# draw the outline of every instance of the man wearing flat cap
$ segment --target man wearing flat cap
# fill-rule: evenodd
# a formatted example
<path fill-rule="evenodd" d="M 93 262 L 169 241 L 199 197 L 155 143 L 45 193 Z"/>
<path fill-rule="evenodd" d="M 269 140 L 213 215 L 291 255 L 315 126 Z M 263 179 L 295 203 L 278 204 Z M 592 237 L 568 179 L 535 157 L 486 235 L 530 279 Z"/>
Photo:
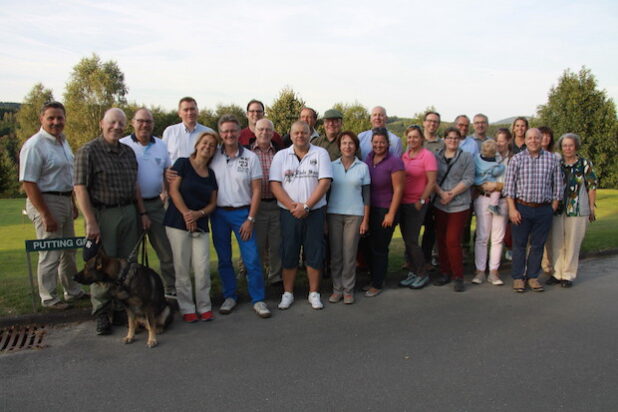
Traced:
<path fill-rule="evenodd" d="M 324 123 L 325 135 L 319 137 L 312 141 L 312 144 L 324 148 L 328 153 L 332 162 L 341 156 L 337 139 L 342 131 L 343 116 L 341 112 L 335 109 L 330 109 L 325 112 L 323 117 Z"/>

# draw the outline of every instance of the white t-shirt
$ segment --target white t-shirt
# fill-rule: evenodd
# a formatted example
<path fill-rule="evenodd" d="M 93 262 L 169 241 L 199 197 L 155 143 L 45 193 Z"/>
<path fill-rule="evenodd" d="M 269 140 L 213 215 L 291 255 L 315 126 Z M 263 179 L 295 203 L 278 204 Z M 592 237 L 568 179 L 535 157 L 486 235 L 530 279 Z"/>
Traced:
<path fill-rule="evenodd" d="M 183 123 L 179 123 L 166 128 L 163 133 L 162 140 L 166 143 L 170 159 L 173 165 L 179 157 L 189 157 L 194 152 L 196 139 L 201 133 L 206 132 L 214 133 L 213 129 L 197 123 L 194 129 L 190 132 Z"/>
<path fill-rule="evenodd" d="M 135 153 L 138 164 L 138 174 L 137 179 L 141 192 L 142 198 L 152 198 L 157 196 L 162 192 L 163 186 L 164 171 L 171 166 L 171 163 L 166 144 L 160 139 L 156 137 L 151 137 L 151 141 L 145 146 L 140 143 L 133 134 L 120 139 L 120 142 L 130 147 Z"/>
<path fill-rule="evenodd" d="M 324 149 L 310 144 L 308 153 L 299 161 L 294 151 L 294 146 L 281 150 L 275 154 L 271 164 L 269 180 L 274 181 L 281 182 L 283 188 L 288 195 L 294 202 L 305 203 L 311 196 L 318 185 L 318 181 L 325 178 L 332 179 L 333 176 L 331 162 L 328 152 Z M 314 210 L 326 205 L 326 194 L 311 208 Z M 285 209 L 284 205 L 278 202 L 279 206 Z"/>
<path fill-rule="evenodd" d="M 262 179 L 262 169 L 257 155 L 244 147 L 239 146 L 239 150 L 236 156 L 232 158 L 228 157 L 224 152 L 223 145 L 217 149 L 209 167 L 214 171 L 218 186 L 217 201 L 217 206 L 224 207 L 238 207 L 250 205 L 252 194 L 252 181 L 258 179 Z"/>

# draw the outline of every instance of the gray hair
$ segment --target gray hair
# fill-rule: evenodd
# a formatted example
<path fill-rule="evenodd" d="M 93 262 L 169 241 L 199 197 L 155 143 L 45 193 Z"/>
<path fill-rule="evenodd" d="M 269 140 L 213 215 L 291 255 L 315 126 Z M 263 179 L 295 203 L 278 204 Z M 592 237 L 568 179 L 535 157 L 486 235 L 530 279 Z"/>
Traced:
<path fill-rule="evenodd" d="M 559 138 L 558 142 L 558 146 L 561 150 L 562 148 L 562 143 L 564 139 L 572 139 L 575 144 L 575 148 L 579 151 L 581 147 L 581 137 L 578 135 L 574 133 L 565 133 Z"/>

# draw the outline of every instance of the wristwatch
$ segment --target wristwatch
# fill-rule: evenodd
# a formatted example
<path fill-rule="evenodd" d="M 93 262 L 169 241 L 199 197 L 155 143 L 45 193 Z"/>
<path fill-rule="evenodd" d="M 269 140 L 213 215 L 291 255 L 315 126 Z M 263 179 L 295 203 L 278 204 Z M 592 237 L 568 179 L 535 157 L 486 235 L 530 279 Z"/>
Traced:
<path fill-rule="evenodd" d="M 303 203 L 303 207 L 305 211 L 305 212 L 309 213 L 310 211 L 310 207 L 305 203 L 304 205 Z"/>
<path fill-rule="evenodd" d="M 425 199 L 422 199 L 422 198 L 418 201 L 422 204 L 420 205 L 424 205 L 426 203 Z"/>
<path fill-rule="evenodd" d="M 255 218 L 251 216 L 248 216 L 247 219 L 248 220 L 252 223 L 255 223 Z"/>

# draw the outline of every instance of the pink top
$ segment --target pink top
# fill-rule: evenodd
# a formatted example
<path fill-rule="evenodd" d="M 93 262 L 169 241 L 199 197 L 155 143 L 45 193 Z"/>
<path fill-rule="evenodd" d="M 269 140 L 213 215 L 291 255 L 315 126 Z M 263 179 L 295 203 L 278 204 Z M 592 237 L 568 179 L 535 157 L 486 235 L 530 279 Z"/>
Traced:
<path fill-rule="evenodd" d="M 409 153 L 407 150 L 402 156 L 402 160 L 404 164 L 406 179 L 402 201 L 403 204 L 409 204 L 418 202 L 428 182 L 426 171 L 437 171 L 437 162 L 433 153 L 427 149 L 423 148 L 412 158 L 409 157 Z"/>

